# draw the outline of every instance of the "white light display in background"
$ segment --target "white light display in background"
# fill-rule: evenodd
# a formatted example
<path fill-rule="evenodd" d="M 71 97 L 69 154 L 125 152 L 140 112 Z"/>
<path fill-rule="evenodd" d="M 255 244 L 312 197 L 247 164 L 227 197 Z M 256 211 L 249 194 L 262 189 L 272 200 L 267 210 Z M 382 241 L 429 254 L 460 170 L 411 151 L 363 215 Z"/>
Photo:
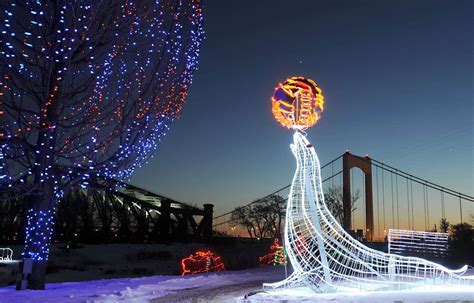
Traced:
<path fill-rule="evenodd" d="M 408 230 L 389 229 L 388 238 L 388 253 L 392 253 L 400 255 L 410 253 L 418 253 L 442 256 L 446 254 L 448 247 L 448 233 L 432 232 Z"/>

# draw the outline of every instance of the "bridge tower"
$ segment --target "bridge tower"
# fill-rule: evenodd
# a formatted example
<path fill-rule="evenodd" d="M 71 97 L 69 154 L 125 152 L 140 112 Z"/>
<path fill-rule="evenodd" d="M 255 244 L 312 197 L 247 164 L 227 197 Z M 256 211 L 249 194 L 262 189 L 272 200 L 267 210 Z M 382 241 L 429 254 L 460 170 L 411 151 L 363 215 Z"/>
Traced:
<path fill-rule="evenodd" d="M 356 156 L 347 151 L 343 156 L 343 204 L 344 218 L 343 227 L 347 230 L 352 230 L 351 194 L 351 185 L 350 170 L 353 168 L 358 168 L 365 174 L 365 204 L 366 228 L 365 232 L 367 241 L 373 241 L 374 229 L 373 199 L 372 184 L 372 167 L 371 160 L 368 156 L 362 157 Z"/>

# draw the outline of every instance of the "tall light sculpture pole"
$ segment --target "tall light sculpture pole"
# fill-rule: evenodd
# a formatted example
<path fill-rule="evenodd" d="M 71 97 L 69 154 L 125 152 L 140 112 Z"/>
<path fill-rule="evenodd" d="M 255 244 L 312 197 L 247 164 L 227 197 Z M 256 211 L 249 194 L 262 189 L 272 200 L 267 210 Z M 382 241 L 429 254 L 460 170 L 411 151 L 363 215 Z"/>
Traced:
<path fill-rule="evenodd" d="M 350 236 L 341 226 L 330 212 L 325 203 L 320 172 L 320 163 L 314 148 L 306 138 L 304 130 L 316 124 L 324 107 L 324 99 L 321 90 L 314 81 L 300 77 L 292 77 L 278 85 L 272 98 L 272 111 L 277 121 L 283 126 L 295 131 L 290 147 L 296 159 L 297 164 L 288 199 L 284 237 L 286 250 L 294 272 L 283 281 L 263 285 L 266 290 L 293 287 L 309 287 L 316 292 L 397 290 L 429 285 L 474 285 L 474 276 L 466 276 L 467 265 L 458 270 L 451 270 L 441 265 L 416 257 L 408 257 L 384 253 L 367 247 Z"/>

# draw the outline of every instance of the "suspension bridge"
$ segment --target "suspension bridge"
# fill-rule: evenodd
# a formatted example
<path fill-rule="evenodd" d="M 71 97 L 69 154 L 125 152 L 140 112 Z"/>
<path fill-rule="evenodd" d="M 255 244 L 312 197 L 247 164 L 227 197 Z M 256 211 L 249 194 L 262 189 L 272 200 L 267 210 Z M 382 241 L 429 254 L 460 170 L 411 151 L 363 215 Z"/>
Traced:
<path fill-rule="evenodd" d="M 339 189 L 342 193 L 342 203 L 344 215 L 342 224 L 345 229 L 350 231 L 358 237 L 371 242 L 385 241 L 390 228 L 427 231 L 440 230 L 439 222 L 443 218 L 452 224 L 465 223 L 473 224 L 474 218 L 474 197 L 440 185 L 406 172 L 367 156 L 362 157 L 346 152 L 321 167 L 323 185 L 325 192 L 330 188 Z M 213 227 L 215 231 L 223 232 L 231 236 L 241 235 L 245 234 L 245 230 L 232 217 L 234 209 L 213 218 Z M 288 197 L 290 184 L 261 198 L 239 207 L 243 208 L 250 207 L 254 204 L 273 195 L 278 195 L 286 199 Z M 360 193 L 359 198 L 353 201 L 353 193 Z"/>

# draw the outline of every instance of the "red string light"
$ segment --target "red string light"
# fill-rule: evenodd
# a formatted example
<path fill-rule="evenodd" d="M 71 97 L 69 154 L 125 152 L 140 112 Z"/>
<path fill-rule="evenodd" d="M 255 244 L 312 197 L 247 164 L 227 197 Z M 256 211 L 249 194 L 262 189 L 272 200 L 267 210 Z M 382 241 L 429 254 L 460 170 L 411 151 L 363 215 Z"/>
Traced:
<path fill-rule="evenodd" d="M 209 250 L 210 251 L 199 251 L 181 260 L 182 274 L 183 276 L 187 274 L 194 274 L 208 272 L 219 272 L 225 270 L 225 268 L 220 256 L 215 254 Z"/>

